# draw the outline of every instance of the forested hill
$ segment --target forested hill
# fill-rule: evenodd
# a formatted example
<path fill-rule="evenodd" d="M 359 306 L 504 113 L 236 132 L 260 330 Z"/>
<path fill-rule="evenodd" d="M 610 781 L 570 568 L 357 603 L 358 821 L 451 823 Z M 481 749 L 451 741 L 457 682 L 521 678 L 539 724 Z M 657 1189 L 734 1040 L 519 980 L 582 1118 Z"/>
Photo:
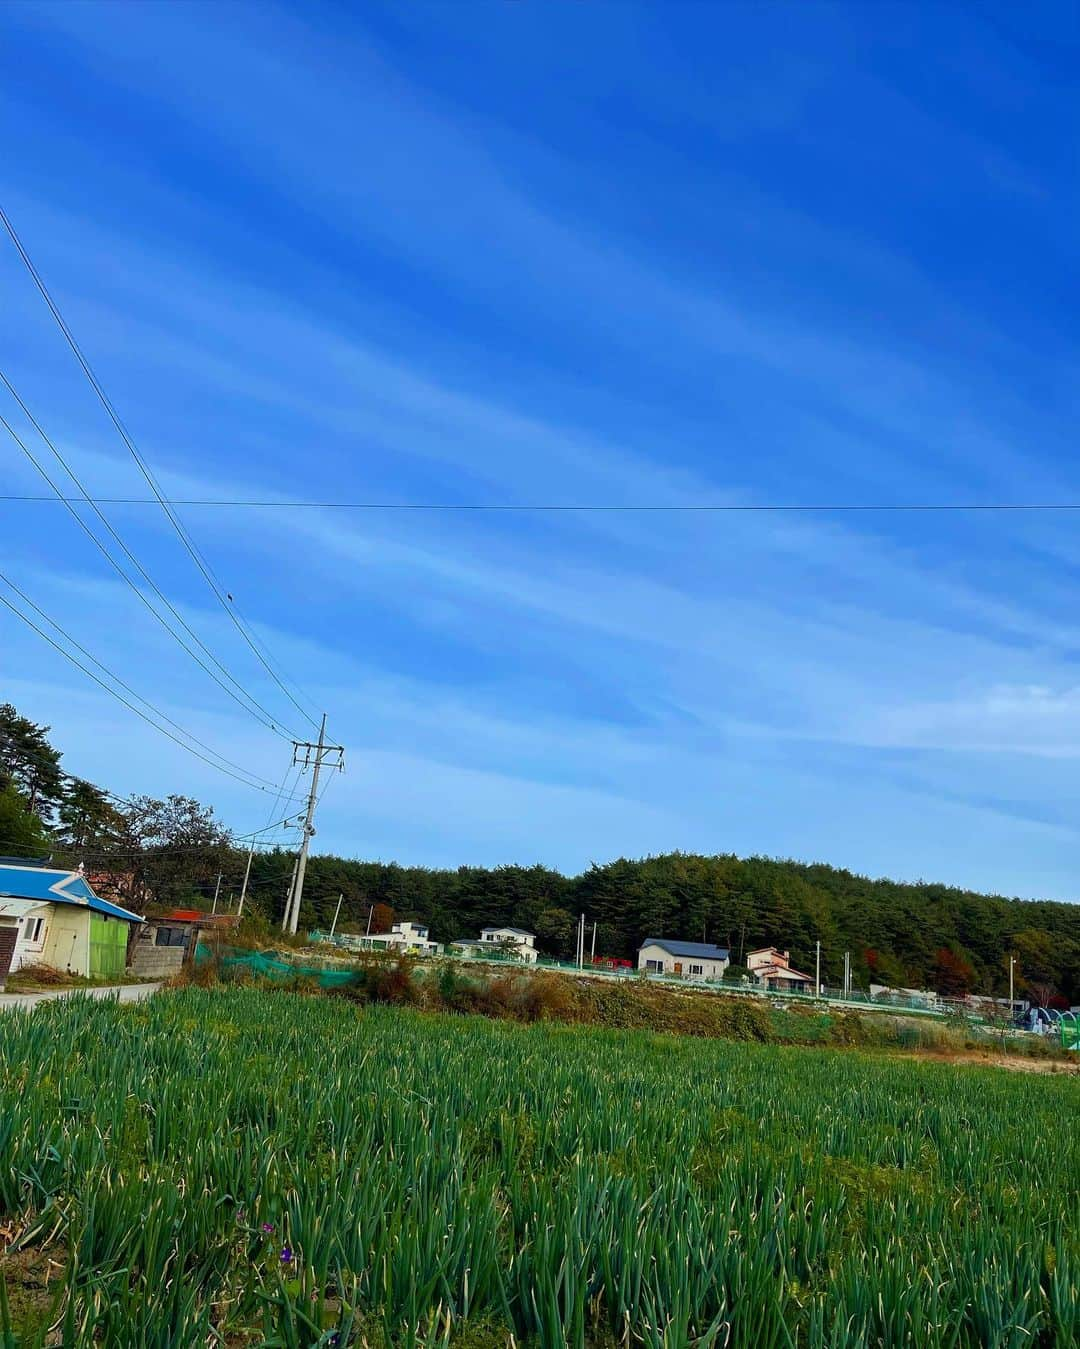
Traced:
<path fill-rule="evenodd" d="M 933 885 L 873 881 L 833 867 L 767 859 L 672 854 L 634 861 L 620 860 L 568 878 L 540 866 L 435 870 L 316 856 L 309 863 L 301 918 L 304 926 L 329 926 L 339 892 L 344 895 L 341 926 L 363 931 L 373 907 L 374 931 L 384 930 L 395 917 L 425 920 L 438 940 L 475 935 L 484 923 L 509 923 L 535 931 L 545 952 L 567 956 L 573 952 L 578 914 L 599 925 L 597 953 L 631 958 L 645 935 L 708 940 L 729 946 L 736 962 L 757 945 L 789 949 L 795 966 L 812 974 L 815 942 L 821 940 L 824 979 L 838 983 L 845 950 L 851 952 L 857 982 L 938 988 L 943 993 L 1005 990 L 1009 955 L 1017 957 L 1018 987 L 1045 1002 L 1056 996 L 1080 1003 L 1080 905 L 1012 900 Z M 179 904 L 209 905 L 218 886 L 223 908 L 237 903 L 248 852 L 206 805 L 184 796 L 122 798 L 60 769 L 62 753 L 49 742 L 49 728 L 0 703 L 0 852 L 17 857 L 53 856 L 60 865 L 85 864 L 90 873 L 140 910 Z M 251 872 L 251 907 L 280 922 L 295 853 L 278 851 L 256 856 Z"/>
<path fill-rule="evenodd" d="M 1056 994 L 1080 1002 L 1080 905 L 1007 899 L 931 884 L 871 880 L 831 866 L 758 858 L 674 854 L 637 860 L 619 860 L 571 878 L 539 866 L 436 870 L 314 856 L 309 862 L 304 920 L 328 925 L 339 893 L 345 894 L 340 925 L 362 931 L 372 904 L 379 924 L 392 917 L 427 921 L 436 940 L 475 935 L 482 924 L 504 922 L 534 930 L 546 952 L 565 955 L 573 953 L 578 914 L 599 924 L 597 951 L 630 958 L 645 935 L 712 941 L 731 947 L 733 962 L 756 946 L 773 945 L 790 950 L 793 965 L 812 974 L 816 940 L 822 943 L 823 979 L 839 982 L 845 949 L 851 952 L 857 982 L 938 988 L 947 993 L 1006 989 L 1008 954 L 1016 956 L 1018 987 L 1029 985 L 1042 999 Z M 257 858 L 253 878 L 272 908 L 287 886 L 291 855 Z"/>

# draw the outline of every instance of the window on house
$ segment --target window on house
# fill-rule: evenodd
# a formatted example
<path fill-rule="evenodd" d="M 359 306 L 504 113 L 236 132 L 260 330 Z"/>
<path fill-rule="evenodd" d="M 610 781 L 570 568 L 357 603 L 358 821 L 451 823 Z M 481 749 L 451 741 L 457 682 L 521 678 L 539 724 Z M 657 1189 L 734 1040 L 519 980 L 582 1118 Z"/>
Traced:
<path fill-rule="evenodd" d="M 703 966 L 700 964 L 689 964 L 689 974 L 692 976 L 699 976 L 703 974 Z"/>
<path fill-rule="evenodd" d="M 159 947 L 181 947 L 185 945 L 186 939 L 185 930 L 180 928 L 157 928 L 155 935 L 155 945 Z"/>
<path fill-rule="evenodd" d="M 649 972 L 662 973 L 664 968 L 663 960 L 646 959 L 646 970 Z"/>
<path fill-rule="evenodd" d="M 25 940 L 30 943 L 38 943 L 41 939 L 43 933 L 44 921 L 40 916 L 36 918 L 30 918 L 26 920 Z"/>

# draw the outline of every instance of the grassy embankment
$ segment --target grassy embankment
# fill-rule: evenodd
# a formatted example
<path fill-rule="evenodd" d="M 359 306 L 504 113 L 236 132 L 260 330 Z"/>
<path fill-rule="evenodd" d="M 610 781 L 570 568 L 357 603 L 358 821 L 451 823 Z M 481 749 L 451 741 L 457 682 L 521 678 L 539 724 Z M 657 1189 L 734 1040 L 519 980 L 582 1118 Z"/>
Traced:
<path fill-rule="evenodd" d="M 353 962 L 326 957 L 325 948 L 287 951 L 286 957 L 301 966 L 322 956 L 326 965 L 353 974 L 351 985 L 336 989 L 333 994 L 361 1002 L 410 1006 L 429 1011 L 473 1014 L 524 1022 L 547 1021 L 762 1043 L 913 1051 L 940 1055 L 1003 1054 L 1056 1061 L 1065 1069 L 1071 1064 L 1055 1040 L 1032 1036 L 1003 1036 L 1000 1031 L 959 1018 L 938 1018 L 884 1010 L 868 1012 L 822 1007 L 796 1001 L 787 1004 L 738 992 L 727 994 L 653 982 L 632 976 L 617 980 L 514 967 L 500 969 L 464 962 L 431 963 L 371 954 Z M 186 972 L 181 981 L 210 986 L 222 980 L 241 982 L 251 977 L 249 971 L 222 963 L 215 957 Z M 320 992 L 316 979 L 301 975 L 277 984 L 308 993 Z"/>

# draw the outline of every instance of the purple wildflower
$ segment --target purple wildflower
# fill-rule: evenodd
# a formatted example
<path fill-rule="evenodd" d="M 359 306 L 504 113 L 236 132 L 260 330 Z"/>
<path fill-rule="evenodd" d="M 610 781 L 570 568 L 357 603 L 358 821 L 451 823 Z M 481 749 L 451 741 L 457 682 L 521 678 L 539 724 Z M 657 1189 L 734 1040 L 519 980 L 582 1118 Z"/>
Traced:
<path fill-rule="evenodd" d="M 293 1254 L 292 1249 L 288 1246 L 284 1246 L 281 1250 L 280 1257 L 282 1264 L 291 1264 L 293 1260 Z"/>
<path fill-rule="evenodd" d="M 261 1225 L 261 1230 L 268 1235 L 274 1231 L 274 1224 L 267 1222 L 263 1222 Z"/>

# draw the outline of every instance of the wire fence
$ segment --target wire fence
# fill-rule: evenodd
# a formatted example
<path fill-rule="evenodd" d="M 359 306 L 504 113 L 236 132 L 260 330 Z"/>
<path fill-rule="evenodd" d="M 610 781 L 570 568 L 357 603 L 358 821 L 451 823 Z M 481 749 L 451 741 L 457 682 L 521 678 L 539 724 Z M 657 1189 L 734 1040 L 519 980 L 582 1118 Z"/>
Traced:
<path fill-rule="evenodd" d="M 636 980 L 683 990 L 741 995 L 789 1004 L 819 1005 L 823 1003 L 843 1007 L 902 1011 L 909 1014 L 937 1017 L 958 1016 L 977 1021 L 982 1019 L 967 1003 L 946 1001 L 934 994 L 914 995 L 891 991 L 873 993 L 856 989 L 844 990 L 823 985 L 819 992 L 767 987 L 741 976 L 733 978 L 706 978 L 651 972 L 624 965 L 613 966 L 610 962 L 586 961 L 583 965 L 542 954 L 527 958 L 508 952 L 492 950 L 477 954 L 455 953 L 451 947 L 440 953 L 411 948 L 407 944 L 347 934 L 333 935 L 316 929 L 309 934 L 309 941 L 333 945 L 344 952 L 379 951 L 412 956 L 419 960 L 454 960 L 471 965 L 506 968 L 537 969 L 622 982 Z"/>

